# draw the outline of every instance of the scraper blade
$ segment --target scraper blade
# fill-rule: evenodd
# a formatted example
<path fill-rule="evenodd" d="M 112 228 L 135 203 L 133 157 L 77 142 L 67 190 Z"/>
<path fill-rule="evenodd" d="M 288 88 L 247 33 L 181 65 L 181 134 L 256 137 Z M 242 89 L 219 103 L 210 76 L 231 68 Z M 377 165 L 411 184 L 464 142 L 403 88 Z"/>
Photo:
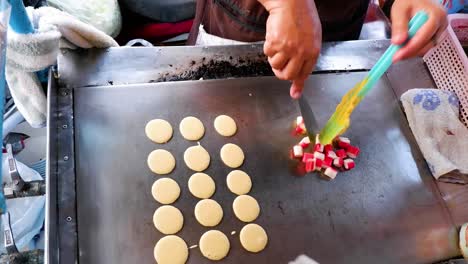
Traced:
<path fill-rule="evenodd" d="M 309 138 L 311 142 L 315 142 L 315 137 L 319 130 L 317 122 L 315 118 L 315 116 L 307 100 L 303 94 L 299 99 L 299 103 L 300 109 Z"/>

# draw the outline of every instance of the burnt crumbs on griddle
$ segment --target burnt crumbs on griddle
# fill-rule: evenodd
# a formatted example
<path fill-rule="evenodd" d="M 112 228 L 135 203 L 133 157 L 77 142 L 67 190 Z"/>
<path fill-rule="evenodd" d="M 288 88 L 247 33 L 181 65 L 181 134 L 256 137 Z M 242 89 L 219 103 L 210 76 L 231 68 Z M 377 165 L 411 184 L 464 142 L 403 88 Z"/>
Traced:
<path fill-rule="evenodd" d="M 236 63 L 235 61 L 219 60 L 220 61 L 211 60 L 207 61 L 202 59 L 198 68 L 191 70 L 187 70 L 180 74 L 167 74 L 152 82 L 182 81 L 188 80 L 211 79 L 237 78 L 242 77 L 270 76 L 274 75 L 266 59 L 252 60 L 254 59 L 239 59 Z M 197 64 L 194 60 L 190 63 L 192 67 Z"/>

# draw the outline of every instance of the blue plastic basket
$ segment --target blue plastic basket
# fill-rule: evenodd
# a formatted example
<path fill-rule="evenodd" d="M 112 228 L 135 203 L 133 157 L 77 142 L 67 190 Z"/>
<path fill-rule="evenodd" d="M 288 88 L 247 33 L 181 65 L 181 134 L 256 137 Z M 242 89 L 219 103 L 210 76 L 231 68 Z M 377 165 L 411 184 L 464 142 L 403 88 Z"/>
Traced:
<path fill-rule="evenodd" d="M 441 0 L 441 2 L 444 6 L 449 14 L 453 14 L 458 12 L 464 9 L 465 4 L 468 4 L 467 1 L 468 0 Z"/>

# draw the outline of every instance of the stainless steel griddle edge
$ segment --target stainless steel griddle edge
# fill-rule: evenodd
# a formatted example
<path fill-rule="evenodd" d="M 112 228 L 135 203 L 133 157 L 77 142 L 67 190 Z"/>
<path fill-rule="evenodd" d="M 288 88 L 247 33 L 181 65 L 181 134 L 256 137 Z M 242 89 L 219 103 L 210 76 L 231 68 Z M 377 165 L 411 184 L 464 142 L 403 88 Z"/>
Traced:
<path fill-rule="evenodd" d="M 59 53 L 58 68 L 60 75 L 59 82 L 61 86 L 70 87 L 100 86 L 98 85 L 121 84 L 152 83 L 165 78 L 169 75 L 182 75 L 191 70 L 195 70 L 201 66 L 206 65 L 211 61 L 221 61 L 228 62 L 234 65 L 245 65 L 249 62 L 264 60 L 263 47 L 259 43 L 250 45 L 220 46 L 204 47 L 200 46 L 188 47 L 160 47 L 148 48 L 144 47 L 134 48 L 125 47 L 102 50 L 96 49 L 84 51 L 80 50 L 63 50 Z M 332 42 L 323 44 L 320 57 L 314 72 L 355 71 L 369 70 L 375 63 L 390 44 L 389 40 L 370 40 L 364 41 Z M 124 74 L 131 70 L 133 74 Z"/>

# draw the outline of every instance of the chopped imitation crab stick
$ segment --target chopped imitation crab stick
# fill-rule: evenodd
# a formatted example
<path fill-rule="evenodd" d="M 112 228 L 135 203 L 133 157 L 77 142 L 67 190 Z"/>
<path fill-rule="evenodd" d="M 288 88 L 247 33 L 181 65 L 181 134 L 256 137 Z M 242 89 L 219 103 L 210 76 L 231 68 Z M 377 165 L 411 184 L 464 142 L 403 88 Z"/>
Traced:
<path fill-rule="evenodd" d="M 335 179 L 338 173 L 339 172 L 335 169 L 331 167 L 330 167 L 325 170 L 324 175 L 331 179 Z"/>
<path fill-rule="evenodd" d="M 313 154 L 314 158 L 319 159 L 323 161 L 325 159 L 325 155 L 323 153 L 315 151 Z"/>
<path fill-rule="evenodd" d="M 351 146 L 349 143 L 341 141 L 338 141 L 338 147 L 342 149 L 346 149 L 350 146 Z"/>
<path fill-rule="evenodd" d="M 351 144 L 351 142 L 349 138 L 343 137 L 339 137 L 338 140 L 345 143 L 350 144 Z"/>
<path fill-rule="evenodd" d="M 326 156 L 331 158 L 334 159 L 338 157 L 336 153 L 332 150 L 328 151 L 326 151 L 325 154 Z"/>
<path fill-rule="evenodd" d="M 303 148 L 299 145 L 295 145 L 293 148 L 293 155 L 295 158 L 299 158 L 303 156 Z"/>
<path fill-rule="evenodd" d="M 302 116 L 298 116 L 296 119 L 295 124 L 295 130 L 296 134 L 305 134 L 306 132 L 306 130 L 304 122 Z"/>
<path fill-rule="evenodd" d="M 303 125 L 298 125 L 300 126 L 296 126 L 295 130 L 296 134 L 305 134 L 306 132 L 305 126 Z"/>
<path fill-rule="evenodd" d="M 343 166 L 344 162 L 343 158 L 337 157 L 339 158 L 335 158 L 333 162 L 333 165 L 338 168 L 341 168 Z"/>
<path fill-rule="evenodd" d="M 360 150 L 358 147 L 351 145 L 349 138 L 343 137 L 338 137 L 334 139 L 333 144 L 322 145 L 319 140 L 319 135 L 316 135 L 315 142 L 311 142 L 310 138 L 306 136 L 302 138 L 298 144 L 293 147 L 292 153 L 295 158 L 301 158 L 306 172 L 318 171 L 330 179 L 334 179 L 340 171 L 353 169 L 356 165 L 354 160 L 359 154 Z M 301 115 L 296 120 L 296 131 L 299 131 L 305 134 L 306 130 Z M 306 149 L 313 143 L 311 152 L 306 152 Z"/>
<path fill-rule="evenodd" d="M 340 149 L 336 151 L 336 153 L 337 157 L 345 159 L 343 158 L 346 158 L 347 154 L 346 156 L 346 151 L 344 149 Z"/>
<path fill-rule="evenodd" d="M 344 167 L 346 170 L 350 170 L 354 168 L 355 166 L 355 162 L 351 159 L 345 159 L 344 162 Z"/>
<path fill-rule="evenodd" d="M 298 116 L 296 119 L 296 126 L 300 126 L 300 125 L 304 124 L 304 121 L 302 116 Z"/>
<path fill-rule="evenodd" d="M 319 159 L 315 159 L 315 169 L 318 171 L 320 171 L 323 165 L 323 161 Z"/>
<path fill-rule="evenodd" d="M 346 153 L 349 157 L 354 159 L 355 158 L 359 155 L 360 149 L 358 147 L 352 146 L 351 145 L 346 148 Z"/>
<path fill-rule="evenodd" d="M 310 140 L 308 136 L 304 137 L 299 143 L 299 145 L 303 148 L 307 148 L 310 144 Z"/>
<path fill-rule="evenodd" d="M 316 168 L 316 160 L 314 159 L 310 159 L 306 161 L 306 167 L 305 165 L 306 172 L 310 172 L 315 170 Z"/>
<path fill-rule="evenodd" d="M 314 155 L 311 153 L 304 153 L 303 155 L 302 162 L 304 162 L 304 163 L 308 161 L 310 159 L 314 159 Z"/>
<path fill-rule="evenodd" d="M 316 145 L 315 143 L 314 150 L 314 151 L 318 152 L 322 152 L 320 153 L 324 152 L 324 146 L 322 144 L 318 143 Z"/>
<path fill-rule="evenodd" d="M 323 164 L 322 166 L 326 168 L 328 168 L 332 167 L 333 161 L 333 159 L 329 157 L 325 157 L 324 161 L 323 159 Z"/>

